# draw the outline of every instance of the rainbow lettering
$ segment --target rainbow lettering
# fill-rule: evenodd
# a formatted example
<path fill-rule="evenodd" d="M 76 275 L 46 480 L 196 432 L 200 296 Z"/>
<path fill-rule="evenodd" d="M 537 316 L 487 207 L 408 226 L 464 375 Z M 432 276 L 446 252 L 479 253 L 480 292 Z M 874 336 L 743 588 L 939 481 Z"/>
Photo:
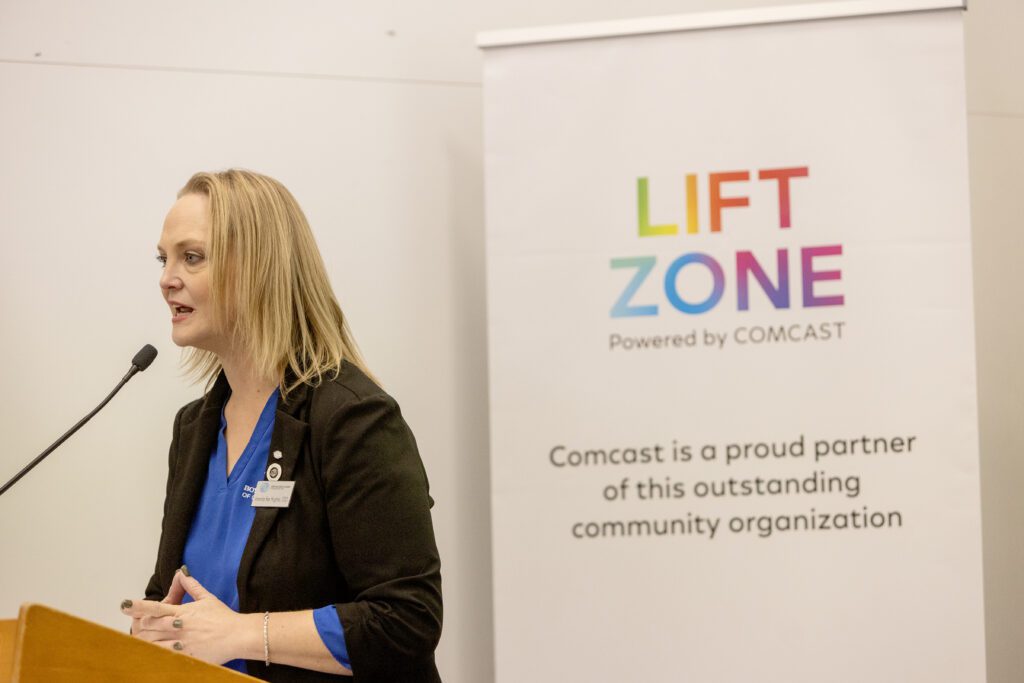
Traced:
<path fill-rule="evenodd" d="M 669 262 L 663 277 L 664 297 L 672 308 L 684 314 L 696 315 L 712 311 L 726 295 L 727 276 L 720 260 L 706 253 L 688 252 L 678 256 Z M 735 252 L 734 269 L 737 311 L 750 310 L 752 279 L 774 309 L 788 309 L 792 306 L 790 282 L 790 257 L 788 248 L 775 249 L 774 267 L 766 268 L 750 249 Z M 801 304 L 803 308 L 845 305 L 843 294 L 820 294 L 815 291 L 816 282 L 841 280 L 841 270 L 821 263 L 826 258 L 843 256 L 842 244 L 801 247 L 798 261 L 801 275 Z M 611 270 L 633 269 L 633 275 L 611 307 L 611 318 L 655 316 L 659 315 L 659 303 L 635 303 L 634 299 L 643 284 L 656 269 L 659 260 L 653 255 L 611 258 Z M 710 227 L 711 234 L 723 232 L 723 210 L 750 207 L 749 197 L 730 192 L 725 194 L 723 185 L 750 181 L 751 172 L 744 170 L 707 173 Z M 787 230 L 792 227 L 791 180 L 810 177 L 807 165 L 757 170 L 757 181 L 776 182 L 778 203 L 778 229 Z M 652 224 L 650 217 L 649 186 L 648 177 L 637 178 L 637 234 L 638 238 L 677 236 L 680 232 L 678 223 Z M 686 268 L 702 269 L 711 277 L 712 291 L 701 300 L 696 300 L 678 289 L 679 274 Z M 685 174 L 686 235 L 700 233 L 698 213 L 698 174 Z"/>

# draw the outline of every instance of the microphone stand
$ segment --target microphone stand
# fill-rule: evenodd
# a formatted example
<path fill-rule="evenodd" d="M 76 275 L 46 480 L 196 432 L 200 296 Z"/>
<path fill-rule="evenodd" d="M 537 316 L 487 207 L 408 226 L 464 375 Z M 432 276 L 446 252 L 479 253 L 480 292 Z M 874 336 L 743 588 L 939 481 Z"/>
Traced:
<path fill-rule="evenodd" d="M 107 404 L 134 375 L 147 367 L 153 358 L 149 358 L 147 362 L 143 361 L 144 366 L 140 367 L 134 362 L 140 357 L 137 356 L 128 372 L 100 404 L 66 432 L 51 445 L 0 488 L 0 495 L 2 495 L 50 454 L 83 426 Z M 155 348 L 152 356 L 156 355 Z"/>

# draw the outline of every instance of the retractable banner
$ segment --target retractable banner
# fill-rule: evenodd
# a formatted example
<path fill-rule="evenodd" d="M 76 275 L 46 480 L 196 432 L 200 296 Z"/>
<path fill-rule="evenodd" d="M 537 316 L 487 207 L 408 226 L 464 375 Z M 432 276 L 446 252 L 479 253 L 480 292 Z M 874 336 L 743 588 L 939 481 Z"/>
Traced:
<path fill-rule="evenodd" d="M 985 680 L 978 463 L 962 18 L 960 7 L 893 12 L 873 3 L 839 3 L 849 16 L 799 15 L 800 8 L 484 35 L 487 241 L 496 670 L 498 683 L 589 681 L 980 682 Z"/>

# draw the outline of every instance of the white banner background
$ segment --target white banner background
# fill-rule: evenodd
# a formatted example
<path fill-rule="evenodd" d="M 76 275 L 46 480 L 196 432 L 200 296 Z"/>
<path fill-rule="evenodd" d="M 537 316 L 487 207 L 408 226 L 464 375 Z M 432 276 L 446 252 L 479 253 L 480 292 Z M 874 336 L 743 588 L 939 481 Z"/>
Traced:
<path fill-rule="evenodd" d="M 981 681 L 985 680 L 962 29 L 959 10 L 681 32 L 488 49 L 485 76 L 489 316 L 497 681 Z M 697 252 L 713 257 L 723 269 L 723 298 L 704 314 L 681 314 L 666 297 L 665 271 L 680 255 Z M 857 491 L 699 497 L 700 482 L 817 477 L 838 477 Z M 777 310 L 751 276 L 749 310 L 738 310 L 736 254 L 748 250 L 777 283 L 776 249 L 788 249 L 790 306 Z M 815 258 L 815 271 L 841 271 L 840 279 L 815 282 L 815 296 L 843 296 L 843 305 L 804 307 L 800 249 L 841 244 L 842 254 Z M 572 451 L 662 447 L 664 462 L 556 467 L 551 454 L 563 463 Z M 778 530 L 779 517 L 862 514 L 866 510 L 887 520 L 880 528 L 806 531 Z M 655 265 L 628 304 L 659 307 L 655 316 L 612 317 L 611 311 L 637 270 L 611 267 L 613 258 L 654 257 Z M 815 461 L 815 443 L 866 438 L 915 438 L 902 452 L 826 456 Z M 720 232 L 710 232 L 710 174 L 746 170 L 751 180 L 721 184 L 722 197 L 749 197 L 749 207 L 723 207 Z M 789 444 L 803 437 L 805 456 L 725 461 L 728 444 Z M 809 175 L 790 180 L 791 228 L 781 229 L 779 183 L 757 179 L 759 170 L 806 166 Z M 698 517 L 719 522 L 664 536 L 620 533 L 632 521 L 694 520 Z M 813 325 L 820 339 L 742 345 L 742 329 L 780 327 L 801 332 Z M 681 298 L 698 303 L 712 292 L 707 269 L 691 263 L 676 282 Z M 650 224 L 678 224 L 678 235 L 638 235 L 638 178 L 648 178 Z M 682 347 L 611 349 L 611 338 L 682 337 Z M 687 232 L 687 174 L 696 175 L 698 232 Z M 651 497 L 650 480 L 683 490 L 680 498 Z M 712 334 L 726 335 L 722 347 L 703 343 Z M 705 445 L 716 446 L 716 460 L 699 457 Z M 687 445 L 693 458 L 671 455 Z"/>

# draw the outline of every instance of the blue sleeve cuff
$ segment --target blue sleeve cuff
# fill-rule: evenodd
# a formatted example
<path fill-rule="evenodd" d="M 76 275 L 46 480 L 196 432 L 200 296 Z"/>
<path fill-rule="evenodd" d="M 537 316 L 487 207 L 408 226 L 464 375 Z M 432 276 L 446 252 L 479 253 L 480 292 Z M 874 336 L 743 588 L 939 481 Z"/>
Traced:
<path fill-rule="evenodd" d="M 336 660 L 347 669 L 352 669 L 341 623 L 334 604 L 313 610 L 313 619 L 318 632 L 324 644 Z"/>

